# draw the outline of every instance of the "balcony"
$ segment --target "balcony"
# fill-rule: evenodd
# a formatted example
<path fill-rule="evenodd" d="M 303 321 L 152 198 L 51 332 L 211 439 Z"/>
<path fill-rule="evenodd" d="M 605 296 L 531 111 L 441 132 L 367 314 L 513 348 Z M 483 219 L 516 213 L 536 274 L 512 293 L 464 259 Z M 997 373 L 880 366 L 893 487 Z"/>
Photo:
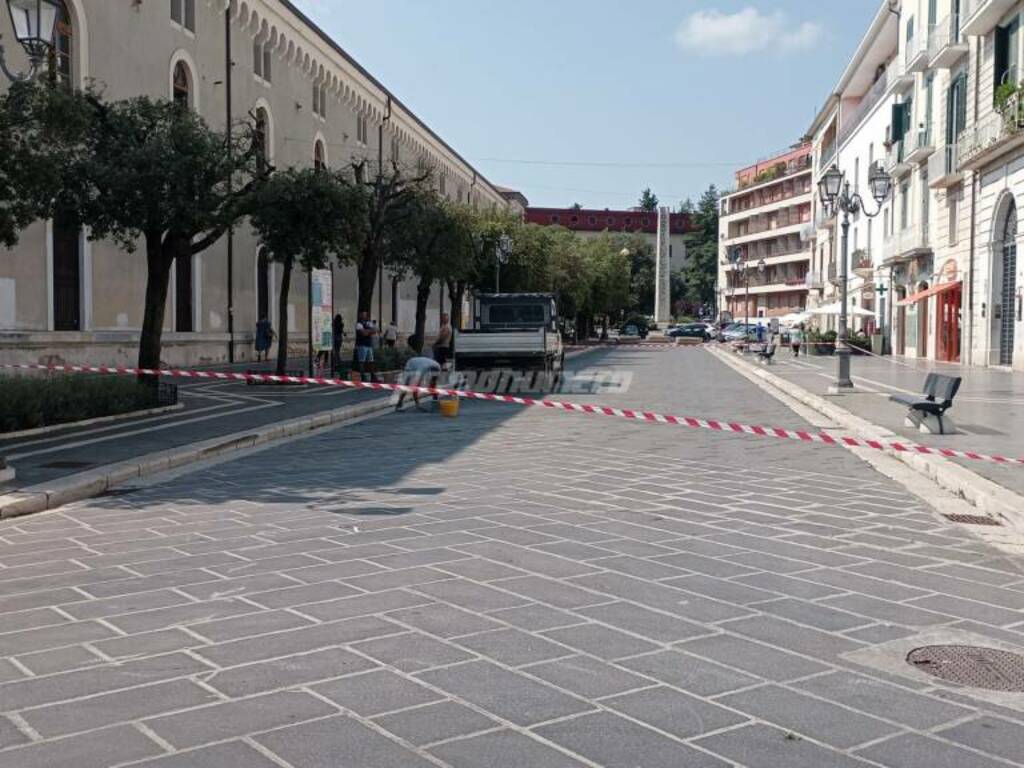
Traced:
<path fill-rule="evenodd" d="M 809 271 L 805 276 L 805 287 L 809 290 L 820 290 L 824 288 L 824 283 L 821 271 Z"/>
<path fill-rule="evenodd" d="M 907 163 L 920 164 L 933 154 L 934 150 L 930 129 L 920 129 L 908 135 L 909 144 L 906 154 Z"/>
<path fill-rule="evenodd" d="M 836 262 L 833 261 L 828 264 L 827 273 L 828 282 L 833 285 L 838 286 L 841 282 Z"/>
<path fill-rule="evenodd" d="M 999 22 L 1016 4 L 1018 0 L 962 0 L 961 12 L 962 24 L 962 33 L 966 36 L 982 36 L 993 29 Z"/>
<path fill-rule="evenodd" d="M 960 168 L 960 159 L 958 155 L 958 144 L 944 144 L 929 158 L 928 171 L 929 186 L 933 189 L 944 189 L 955 185 L 961 182 L 964 175 Z"/>
<path fill-rule="evenodd" d="M 874 273 L 874 266 L 869 249 L 857 249 L 851 254 L 850 258 L 851 270 L 857 275 L 866 279 L 871 277 Z"/>
<path fill-rule="evenodd" d="M 1024 145 L 1024 105 L 1019 92 L 1009 97 L 1002 112 L 991 112 L 962 134 L 959 143 L 959 170 L 974 170 Z"/>
<path fill-rule="evenodd" d="M 906 175 L 911 171 L 912 167 L 911 163 L 906 160 L 903 146 L 904 142 L 900 141 L 890 146 L 886 151 L 885 164 L 885 169 L 893 179 L 899 179 Z"/>
<path fill-rule="evenodd" d="M 887 75 L 890 85 L 897 91 L 902 92 L 913 86 L 916 80 L 914 72 L 908 71 L 904 59 L 897 57 L 890 62 L 887 71 Z"/>
<path fill-rule="evenodd" d="M 931 28 L 929 32 L 929 67 L 935 69 L 950 69 L 969 52 L 968 42 L 961 29 L 959 14 L 953 14 Z"/>
<path fill-rule="evenodd" d="M 928 45 L 927 35 L 919 33 L 906 41 L 906 47 L 904 53 L 905 72 L 909 73 L 914 73 L 922 71 L 926 69 L 928 65 Z"/>
<path fill-rule="evenodd" d="M 929 240 L 929 234 L 927 228 L 916 224 L 911 224 L 904 228 L 896 231 L 891 235 L 885 238 L 883 244 L 883 255 L 884 263 L 889 264 L 908 260 L 918 255 L 931 251 Z"/>
<path fill-rule="evenodd" d="M 841 125 L 838 135 L 837 146 L 842 146 L 879 101 L 888 91 L 890 82 L 889 73 L 890 66 L 872 85 L 864 94 L 856 105 L 846 114 L 841 113 Z"/>
<path fill-rule="evenodd" d="M 814 226 L 816 230 L 825 229 L 833 229 L 836 225 L 837 218 L 834 213 L 830 214 L 826 211 L 824 207 L 819 204 L 816 210 L 814 222 Z"/>
<path fill-rule="evenodd" d="M 819 159 L 818 167 L 819 171 L 825 170 L 832 162 L 836 155 L 838 145 L 836 141 L 833 142 L 823 147 Z"/>

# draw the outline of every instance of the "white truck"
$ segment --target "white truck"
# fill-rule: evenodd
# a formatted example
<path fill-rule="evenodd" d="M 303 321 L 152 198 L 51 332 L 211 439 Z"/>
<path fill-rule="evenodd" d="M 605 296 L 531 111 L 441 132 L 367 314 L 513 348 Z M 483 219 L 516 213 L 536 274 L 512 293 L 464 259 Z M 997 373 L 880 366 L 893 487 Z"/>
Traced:
<path fill-rule="evenodd" d="M 564 361 L 564 351 L 558 325 L 557 304 L 554 295 L 538 293 L 481 294 L 474 299 L 473 328 L 454 332 L 454 367 L 459 371 L 505 369 L 521 371 L 542 371 L 548 375 L 561 372 Z"/>

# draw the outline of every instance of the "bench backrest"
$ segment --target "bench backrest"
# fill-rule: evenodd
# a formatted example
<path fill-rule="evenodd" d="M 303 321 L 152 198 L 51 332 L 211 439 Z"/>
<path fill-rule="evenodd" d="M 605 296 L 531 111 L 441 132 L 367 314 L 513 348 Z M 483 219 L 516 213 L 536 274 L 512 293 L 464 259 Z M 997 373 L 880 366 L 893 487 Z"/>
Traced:
<path fill-rule="evenodd" d="M 926 378 L 924 388 L 924 393 L 928 400 L 939 401 L 947 405 L 951 404 L 962 382 L 962 377 L 955 377 L 934 373 L 929 373 Z"/>

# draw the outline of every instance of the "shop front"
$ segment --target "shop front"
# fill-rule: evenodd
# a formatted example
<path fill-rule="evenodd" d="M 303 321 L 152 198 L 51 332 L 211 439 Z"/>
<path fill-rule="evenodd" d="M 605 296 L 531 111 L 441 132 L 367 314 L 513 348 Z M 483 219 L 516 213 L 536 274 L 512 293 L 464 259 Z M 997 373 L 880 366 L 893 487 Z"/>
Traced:
<path fill-rule="evenodd" d="M 929 302 L 932 295 L 932 282 L 933 254 L 929 252 L 917 255 L 907 260 L 892 264 L 892 275 L 895 310 L 893 334 L 895 354 L 918 358 L 928 358 L 929 324 Z"/>

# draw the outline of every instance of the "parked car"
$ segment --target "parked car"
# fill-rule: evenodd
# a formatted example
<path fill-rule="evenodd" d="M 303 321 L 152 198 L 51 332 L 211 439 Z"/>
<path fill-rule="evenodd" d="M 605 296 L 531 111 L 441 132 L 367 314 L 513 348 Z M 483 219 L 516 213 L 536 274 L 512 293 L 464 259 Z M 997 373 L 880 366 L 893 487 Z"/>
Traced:
<path fill-rule="evenodd" d="M 698 338 L 705 342 L 711 341 L 711 335 L 706 326 L 701 323 L 692 323 L 678 326 L 677 326 L 667 332 L 666 336 L 670 338 Z"/>
<path fill-rule="evenodd" d="M 756 324 L 735 323 L 722 330 L 720 337 L 725 342 L 741 341 L 756 335 Z"/>

